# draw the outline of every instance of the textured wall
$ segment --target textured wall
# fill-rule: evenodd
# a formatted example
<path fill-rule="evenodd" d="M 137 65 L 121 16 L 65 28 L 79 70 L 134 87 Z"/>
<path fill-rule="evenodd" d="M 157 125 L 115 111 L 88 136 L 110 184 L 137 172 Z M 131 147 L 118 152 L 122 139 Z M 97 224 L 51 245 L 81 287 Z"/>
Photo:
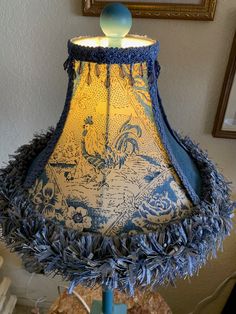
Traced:
<path fill-rule="evenodd" d="M 30 140 L 33 132 L 38 131 L 56 123 L 63 108 L 67 84 L 67 77 L 62 67 L 67 54 L 66 43 L 68 38 L 83 34 L 92 35 L 100 33 L 98 18 L 81 17 L 81 3 L 77 0 L 0 0 L 0 160 L 2 164 L 8 160 L 8 154 L 13 152 L 18 146 Z M 232 40 L 236 25 L 236 0 L 219 0 L 215 21 L 209 22 L 162 20 L 134 19 L 132 33 L 145 34 L 161 41 L 160 61 L 162 68 L 160 79 L 160 89 L 166 110 L 173 127 L 192 137 L 208 150 L 210 156 L 216 161 L 223 172 L 233 183 L 233 192 L 236 196 L 236 168 L 235 164 L 236 148 L 236 140 L 218 139 L 212 137 L 211 132 Z M 176 314 L 189 313 L 197 302 L 212 292 L 225 277 L 235 270 L 236 254 L 235 243 L 235 232 L 225 243 L 224 253 L 219 253 L 219 259 L 210 262 L 191 282 L 182 280 L 177 283 L 177 288 L 160 289 Z M 32 277 L 22 269 L 18 258 L 3 248 L 6 264 L 3 271 L 14 278 L 13 290 L 20 296 L 22 302 L 46 295 L 49 302 L 56 294 L 56 279 L 52 280 L 39 276 Z M 218 314 L 229 291 L 230 287 L 222 291 L 221 296 L 205 312 Z"/>

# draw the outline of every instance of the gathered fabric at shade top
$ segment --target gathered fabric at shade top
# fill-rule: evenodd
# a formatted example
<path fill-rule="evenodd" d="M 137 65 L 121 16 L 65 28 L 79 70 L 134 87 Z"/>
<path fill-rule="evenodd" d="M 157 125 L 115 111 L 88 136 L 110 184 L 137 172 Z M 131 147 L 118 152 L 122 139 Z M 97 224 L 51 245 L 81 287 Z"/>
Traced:
<path fill-rule="evenodd" d="M 0 221 L 4 240 L 15 251 L 21 254 L 26 267 L 29 271 L 60 274 L 74 285 L 79 284 L 90 286 L 98 284 L 133 292 L 134 287 L 155 286 L 173 281 L 177 277 L 183 277 L 195 273 L 211 253 L 215 254 L 216 249 L 230 230 L 233 205 L 230 200 L 228 184 L 205 153 L 188 138 L 182 138 L 170 127 L 163 108 L 157 85 L 160 68 L 157 58 L 160 43 L 144 37 L 131 36 L 122 39 L 121 48 L 111 48 L 104 37 L 82 37 L 69 40 L 68 45 L 69 56 L 64 65 L 70 76 L 65 106 L 56 128 L 35 137 L 29 145 L 22 146 L 6 168 L 2 169 L 0 175 Z"/>

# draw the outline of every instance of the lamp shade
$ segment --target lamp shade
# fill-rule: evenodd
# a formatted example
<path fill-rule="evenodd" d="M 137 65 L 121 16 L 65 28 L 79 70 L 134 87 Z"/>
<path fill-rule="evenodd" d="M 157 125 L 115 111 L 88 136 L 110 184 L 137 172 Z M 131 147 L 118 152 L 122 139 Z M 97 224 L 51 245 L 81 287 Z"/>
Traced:
<path fill-rule="evenodd" d="M 111 288 L 132 291 L 135 286 L 156 286 L 194 273 L 216 249 L 231 228 L 231 217 L 233 205 L 229 198 L 229 188 L 223 177 L 201 149 L 188 138 L 182 138 L 170 127 L 163 108 L 157 85 L 160 68 L 157 58 L 160 43 L 144 37 L 130 36 L 123 39 L 120 48 L 108 47 L 109 43 L 102 37 L 80 37 L 68 41 L 69 56 L 65 64 L 69 77 L 69 82 L 65 106 L 56 128 L 35 137 L 31 143 L 20 148 L 14 158 L 1 173 L 1 221 L 4 239 L 11 248 L 22 255 L 25 265 L 30 271 L 60 274 L 71 281 L 73 286 L 80 283 L 90 286 L 99 283 Z"/>
<path fill-rule="evenodd" d="M 83 39 L 75 39 L 69 42 L 70 58 L 74 58 L 73 69 L 73 86 L 67 113 L 63 113 L 60 123 L 52 139 L 55 145 L 49 144 L 32 165 L 24 185 L 30 187 L 30 196 L 37 210 L 49 218 L 56 219 L 69 227 L 82 231 L 97 232 L 108 235 L 118 235 L 127 232 L 137 233 L 155 230 L 157 223 L 165 222 L 187 216 L 191 211 L 192 203 L 197 201 L 201 186 L 200 174 L 196 166 L 187 153 L 183 146 L 165 125 L 168 135 L 162 140 L 161 131 L 164 135 L 164 121 L 158 121 L 154 115 L 148 81 L 151 75 L 156 75 L 159 70 L 157 63 L 150 65 L 146 62 L 152 53 L 155 58 L 159 44 L 147 39 L 143 40 L 145 47 L 138 49 L 134 48 L 133 61 L 127 63 L 125 54 L 112 62 L 112 49 L 103 49 L 103 57 L 107 63 L 100 63 L 97 59 L 100 48 L 87 48 L 88 53 L 95 52 L 95 59 L 92 55 L 86 60 L 81 60 Z M 189 164 L 188 170 L 178 163 L 178 158 Z M 133 38 L 133 42 L 139 42 L 138 38 Z M 184 178 L 182 183 L 178 173 Z M 122 50 L 126 53 L 127 49 Z"/>

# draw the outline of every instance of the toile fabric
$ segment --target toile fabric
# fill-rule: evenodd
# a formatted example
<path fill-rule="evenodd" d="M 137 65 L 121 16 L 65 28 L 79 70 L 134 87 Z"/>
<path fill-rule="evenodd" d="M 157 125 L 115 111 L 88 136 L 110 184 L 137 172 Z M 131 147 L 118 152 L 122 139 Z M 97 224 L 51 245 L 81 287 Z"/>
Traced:
<path fill-rule="evenodd" d="M 37 172 L 38 161 L 33 163 L 25 183 L 30 186 L 29 193 L 31 199 L 37 210 L 48 218 L 56 220 L 68 227 L 76 229 L 81 232 L 97 232 L 107 235 L 116 235 L 128 232 L 132 233 L 147 232 L 155 230 L 157 224 L 185 217 L 191 214 L 191 207 L 198 202 L 198 194 L 201 188 L 200 175 L 197 167 L 186 153 L 184 148 L 171 133 L 166 125 L 174 145 L 161 135 L 161 131 L 166 132 L 163 128 L 164 122 L 155 119 L 149 86 L 150 76 L 154 77 L 158 75 L 159 67 L 155 61 L 158 48 L 158 43 L 147 47 L 149 54 L 141 51 L 146 48 L 135 49 L 134 57 L 127 59 L 122 56 L 124 49 L 115 49 L 115 54 L 120 56 L 118 65 L 116 59 L 109 53 L 113 48 L 103 49 L 103 63 L 98 63 L 97 57 L 100 53 L 97 48 L 91 48 L 87 52 L 87 62 L 82 51 L 76 51 L 77 45 L 69 42 L 69 62 L 73 62 L 73 87 L 66 114 L 63 113 L 63 123 L 56 128 L 60 130 L 60 135 L 45 158 L 48 148 L 38 156 L 38 160 L 45 162 Z M 187 170 L 194 179 L 193 188 L 187 178 L 181 180 L 185 175 L 186 164 L 181 166 L 177 160 L 173 162 L 170 158 L 176 158 L 176 154 L 182 160 L 187 158 L 190 166 Z M 156 103 L 157 115 L 161 116 L 160 105 Z M 133 48 L 128 48 L 130 54 Z M 152 55 L 149 50 L 154 50 Z M 148 71 L 151 65 L 152 71 Z M 168 153 L 165 144 L 169 149 Z"/>
<path fill-rule="evenodd" d="M 195 273 L 211 253 L 215 255 L 216 250 L 230 230 L 232 213 L 234 205 L 230 200 L 228 184 L 205 153 L 187 137 L 183 138 L 171 128 L 164 111 L 157 84 L 160 68 L 158 61 L 159 42 L 152 41 L 149 45 L 139 47 L 117 48 L 90 47 L 76 44 L 74 40 L 69 40 L 68 45 L 69 56 L 64 65 L 70 76 L 65 106 L 56 128 L 35 137 L 30 144 L 22 146 L 6 167 L 0 172 L 0 220 L 3 238 L 10 247 L 22 256 L 25 266 L 29 271 L 60 274 L 72 282 L 71 288 L 78 284 L 90 285 L 101 284 L 133 293 L 135 287 L 158 286 Z"/>

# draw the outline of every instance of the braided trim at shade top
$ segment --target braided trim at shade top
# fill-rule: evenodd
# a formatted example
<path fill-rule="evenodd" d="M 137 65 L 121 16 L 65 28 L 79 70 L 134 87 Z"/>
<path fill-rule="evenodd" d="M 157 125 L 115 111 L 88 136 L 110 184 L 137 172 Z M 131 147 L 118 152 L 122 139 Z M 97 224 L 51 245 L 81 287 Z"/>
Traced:
<path fill-rule="evenodd" d="M 230 201 L 228 185 L 204 152 L 188 138 L 180 139 L 198 166 L 202 177 L 203 193 L 199 204 L 192 209 L 192 216 L 164 224 L 157 225 L 156 232 L 133 235 L 127 234 L 111 237 L 93 233 L 83 233 L 64 227 L 54 220 L 47 219 L 37 212 L 29 199 L 27 191 L 22 188 L 29 166 L 40 151 L 45 148 L 53 133 L 53 129 L 44 134 L 35 137 L 31 143 L 20 148 L 7 167 L 0 171 L 0 221 L 2 228 L 2 237 L 10 249 L 20 254 L 27 269 L 32 272 L 60 274 L 66 279 L 71 281 L 71 288 L 78 284 L 93 286 L 97 284 L 105 284 L 110 288 L 116 288 L 127 291 L 132 294 L 135 287 L 156 286 L 163 284 L 171 283 L 178 277 L 192 276 L 206 261 L 210 254 L 215 256 L 217 249 L 232 227 L 231 221 L 234 204 Z"/>
<path fill-rule="evenodd" d="M 90 62 L 94 62 L 100 64 L 131 64 L 152 61 L 156 60 L 159 50 L 159 42 L 139 36 L 131 37 L 132 38 L 141 39 L 146 40 L 149 44 L 139 47 L 116 48 L 110 47 L 103 47 L 99 46 L 95 47 L 87 46 L 76 44 L 76 42 L 80 43 L 80 39 L 87 38 L 85 37 L 81 37 L 72 39 L 68 41 L 68 53 L 71 59 Z"/>

